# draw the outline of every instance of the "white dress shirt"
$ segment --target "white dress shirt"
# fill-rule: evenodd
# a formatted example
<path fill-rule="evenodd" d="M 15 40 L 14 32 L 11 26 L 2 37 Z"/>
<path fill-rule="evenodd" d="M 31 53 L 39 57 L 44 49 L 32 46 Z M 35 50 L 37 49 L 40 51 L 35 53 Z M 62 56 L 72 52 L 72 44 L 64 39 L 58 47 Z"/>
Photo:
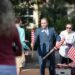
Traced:
<path fill-rule="evenodd" d="M 42 30 L 42 32 L 45 32 L 48 36 L 49 34 L 48 26 L 47 28 Z"/>

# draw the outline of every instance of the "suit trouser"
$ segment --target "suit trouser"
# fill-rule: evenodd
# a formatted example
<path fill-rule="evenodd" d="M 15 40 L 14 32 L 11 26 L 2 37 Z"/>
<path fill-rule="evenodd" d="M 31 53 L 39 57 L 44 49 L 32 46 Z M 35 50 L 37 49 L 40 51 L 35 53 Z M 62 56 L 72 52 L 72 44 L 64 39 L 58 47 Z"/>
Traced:
<path fill-rule="evenodd" d="M 49 67 L 48 65 L 49 69 L 49 75 L 55 75 L 55 58 L 54 54 L 50 55 L 46 60 L 42 60 L 42 58 L 43 57 L 39 56 L 40 70 L 40 75 L 45 75 L 45 71 L 46 63 L 49 62 Z"/>

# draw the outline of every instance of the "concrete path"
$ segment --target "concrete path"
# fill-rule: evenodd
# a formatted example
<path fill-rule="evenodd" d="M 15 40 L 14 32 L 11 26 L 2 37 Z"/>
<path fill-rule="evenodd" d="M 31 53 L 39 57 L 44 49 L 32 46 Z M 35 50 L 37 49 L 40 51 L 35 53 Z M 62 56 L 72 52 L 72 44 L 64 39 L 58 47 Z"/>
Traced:
<path fill-rule="evenodd" d="M 40 70 L 38 69 L 27 69 L 25 70 L 26 69 L 22 70 L 21 75 L 40 75 Z M 49 75 L 48 69 L 45 70 L 45 75 Z"/>

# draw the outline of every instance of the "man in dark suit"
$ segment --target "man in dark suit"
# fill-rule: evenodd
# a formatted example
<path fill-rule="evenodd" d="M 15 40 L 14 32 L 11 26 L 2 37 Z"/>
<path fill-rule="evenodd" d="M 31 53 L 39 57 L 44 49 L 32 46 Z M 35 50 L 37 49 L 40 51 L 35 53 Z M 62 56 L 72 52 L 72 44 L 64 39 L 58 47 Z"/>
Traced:
<path fill-rule="evenodd" d="M 50 75 L 55 75 L 55 60 L 54 53 L 51 54 L 47 59 L 43 60 L 43 58 L 54 46 L 53 41 L 56 40 L 57 41 L 56 44 L 59 40 L 60 42 L 60 37 L 58 36 L 54 28 L 53 27 L 49 28 L 48 26 L 48 22 L 47 18 L 41 18 L 41 22 L 40 20 L 41 24 L 41 27 L 37 29 L 36 28 L 35 35 L 35 42 L 33 43 L 31 43 L 32 48 L 35 44 L 36 43 L 38 43 L 38 48 L 37 46 L 39 56 L 40 68 L 40 75 L 45 75 L 45 72 L 46 62 L 49 61 L 49 69 Z M 55 38 L 55 39 L 54 40 L 54 38 Z"/>

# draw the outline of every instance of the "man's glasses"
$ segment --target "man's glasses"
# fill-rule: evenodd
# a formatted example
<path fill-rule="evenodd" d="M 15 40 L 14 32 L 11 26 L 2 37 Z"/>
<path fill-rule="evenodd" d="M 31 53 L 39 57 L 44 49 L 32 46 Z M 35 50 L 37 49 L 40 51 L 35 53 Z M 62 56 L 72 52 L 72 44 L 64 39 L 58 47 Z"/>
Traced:
<path fill-rule="evenodd" d="M 66 27 L 66 29 L 72 29 L 72 27 Z"/>

